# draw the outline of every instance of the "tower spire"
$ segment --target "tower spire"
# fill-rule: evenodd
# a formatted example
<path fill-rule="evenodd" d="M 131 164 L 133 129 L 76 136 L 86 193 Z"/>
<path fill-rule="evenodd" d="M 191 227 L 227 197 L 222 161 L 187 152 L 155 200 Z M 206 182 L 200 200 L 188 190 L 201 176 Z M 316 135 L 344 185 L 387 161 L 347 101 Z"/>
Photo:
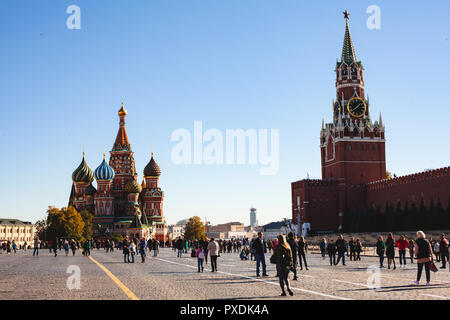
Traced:
<path fill-rule="evenodd" d="M 118 113 L 120 120 L 120 125 L 119 129 L 113 148 L 113 150 L 126 150 L 131 151 L 130 146 L 127 135 L 125 127 L 125 119 L 127 115 L 127 112 L 124 107 L 124 101 L 122 100 L 121 108 L 118 112 Z"/>
<path fill-rule="evenodd" d="M 350 14 L 346 9 L 343 13 L 346 21 L 346 26 L 344 40 L 341 61 L 347 63 L 345 64 L 349 65 L 353 62 L 357 61 L 354 47 L 349 28 L 349 18 Z"/>

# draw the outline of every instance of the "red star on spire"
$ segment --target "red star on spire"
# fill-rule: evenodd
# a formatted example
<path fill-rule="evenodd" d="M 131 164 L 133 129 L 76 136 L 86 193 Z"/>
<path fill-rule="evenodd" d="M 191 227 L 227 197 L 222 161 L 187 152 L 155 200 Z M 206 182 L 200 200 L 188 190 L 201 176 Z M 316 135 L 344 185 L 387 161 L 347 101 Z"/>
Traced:
<path fill-rule="evenodd" d="M 346 20 L 350 19 L 349 18 L 350 14 L 346 9 L 343 13 Z"/>

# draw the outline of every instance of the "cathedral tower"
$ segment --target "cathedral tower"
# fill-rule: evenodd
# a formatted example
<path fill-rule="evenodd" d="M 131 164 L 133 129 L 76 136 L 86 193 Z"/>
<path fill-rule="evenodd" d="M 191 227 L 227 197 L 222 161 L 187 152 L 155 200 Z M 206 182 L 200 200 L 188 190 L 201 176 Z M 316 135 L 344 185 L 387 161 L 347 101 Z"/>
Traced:
<path fill-rule="evenodd" d="M 125 216 L 128 202 L 128 194 L 125 190 L 126 184 L 135 178 L 136 171 L 135 167 L 135 163 L 132 150 L 126 133 L 125 120 L 127 113 L 124 107 L 124 104 L 122 100 L 122 105 L 118 113 L 120 121 L 119 124 L 119 130 L 115 142 L 111 151 L 110 152 L 111 156 L 109 165 L 113 168 L 115 175 L 112 184 L 112 192 L 115 198 L 114 205 L 114 211 L 116 216 Z"/>

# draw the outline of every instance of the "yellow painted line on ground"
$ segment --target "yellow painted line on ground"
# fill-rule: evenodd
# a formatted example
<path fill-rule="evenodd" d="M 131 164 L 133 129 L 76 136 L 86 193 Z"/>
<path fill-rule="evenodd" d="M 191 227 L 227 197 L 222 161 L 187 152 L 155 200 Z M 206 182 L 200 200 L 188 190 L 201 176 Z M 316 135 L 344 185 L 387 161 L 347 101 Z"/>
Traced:
<path fill-rule="evenodd" d="M 105 267 L 98 262 L 90 256 L 89 255 L 89 259 L 95 263 L 98 266 L 114 281 L 117 286 L 122 289 L 127 296 L 132 300 L 139 300 L 135 294 L 129 289 L 115 276 Z"/>

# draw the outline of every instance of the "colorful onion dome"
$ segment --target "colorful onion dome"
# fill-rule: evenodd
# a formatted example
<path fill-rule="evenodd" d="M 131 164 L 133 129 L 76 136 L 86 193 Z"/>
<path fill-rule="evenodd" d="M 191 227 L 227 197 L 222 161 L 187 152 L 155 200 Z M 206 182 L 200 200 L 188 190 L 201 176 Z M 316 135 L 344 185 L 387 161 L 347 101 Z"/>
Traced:
<path fill-rule="evenodd" d="M 94 179 L 94 174 L 93 172 L 87 164 L 85 160 L 85 155 L 83 151 L 83 158 L 81 163 L 78 167 L 73 173 L 72 176 L 72 180 L 75 182 L 81 182 L 90 183 L 95 180 Z"/>
<path fill-rule="evenodd" d="M 153 151 L 152 153 L 151 159 L 150 161 L 144 169 L 144 176 L 147 177 L 158 177 L 161 175 L 161 171 L 159 167 L 153 157 Z"/>
<path fill-rule="evenodd" d="M 142 190 L 142 186 L 134 179 L 130 181 L 125 185 L 125 188 L 124 188 L 127 193 L 140 193 Z"/>
<path fill-rule="evenodd" d="M 105 155 L 103 155 L 103 160 L 101 164 L 95 169 L 95 178 L 98 180 L 111 180 L 113 179 L 115 174 L 113 169 L 109 166 L 105 160 Z"/>
<path fill-rule="evenodd" d="M 92 196 L 94 196 L 95 195 L 97 191 L 95 187 L 94 187 L 91 182 L 91 184 L 86 188 L 85 193 L 85 195 Z"/>

